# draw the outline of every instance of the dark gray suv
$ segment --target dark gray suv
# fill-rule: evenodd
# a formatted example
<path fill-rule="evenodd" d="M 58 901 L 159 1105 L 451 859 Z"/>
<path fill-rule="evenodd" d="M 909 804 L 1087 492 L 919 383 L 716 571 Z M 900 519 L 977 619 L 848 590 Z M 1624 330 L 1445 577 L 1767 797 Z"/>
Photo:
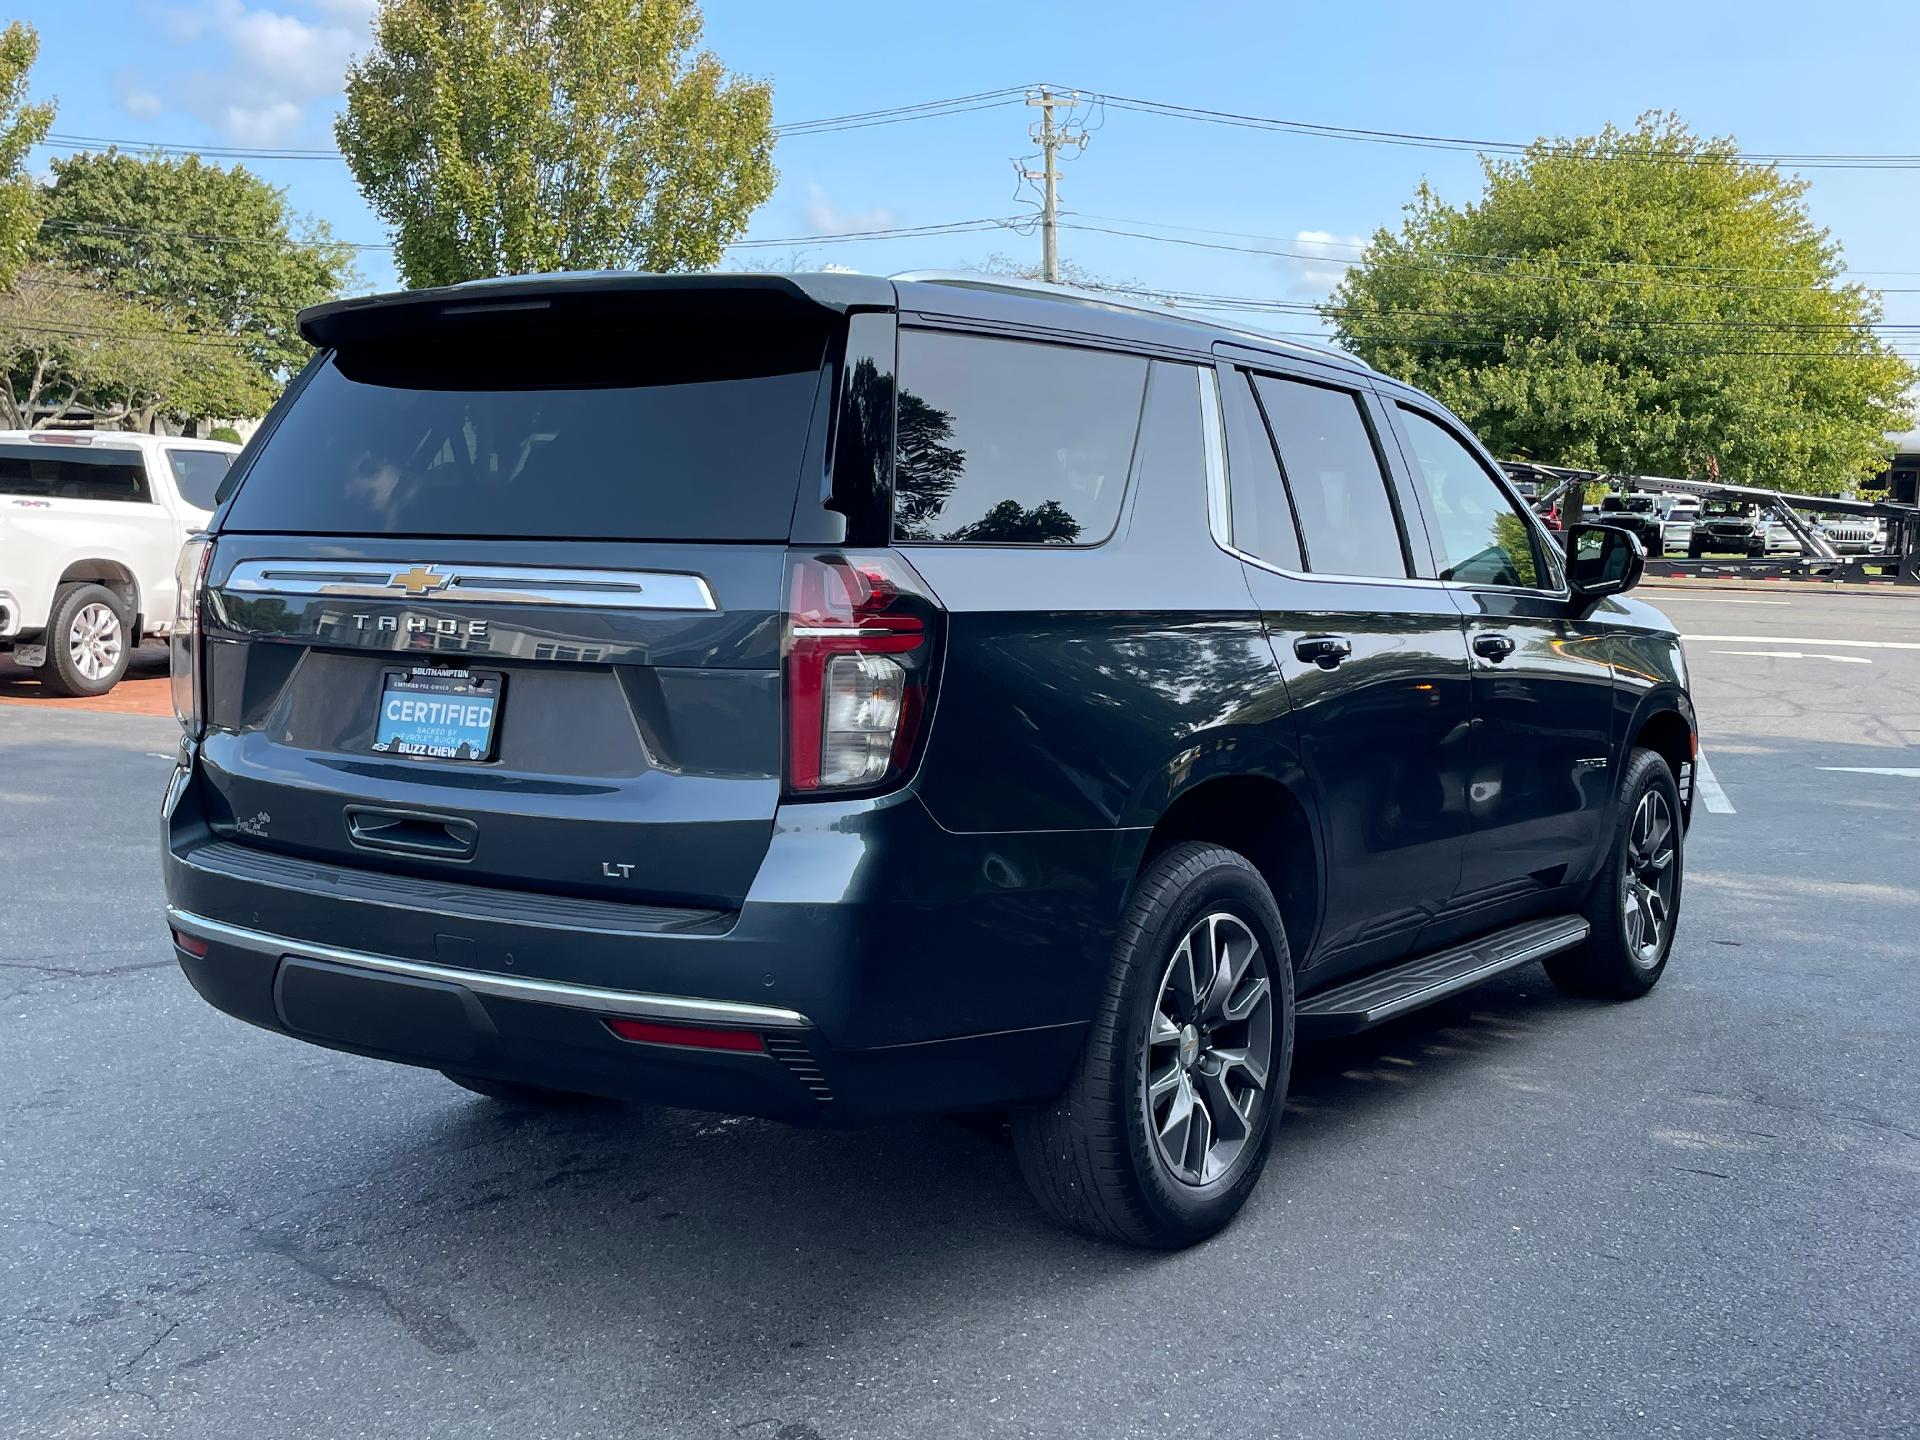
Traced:
<path fill-rule="evenodd" d="M 1283 1105 L 1295 1039 L 1360 1030 L 1537 959 L 1563 987 L 1624 999 L 1649 991 L 1667 964 L 1678 916 L 1696 730 L 1678 638 L 1662 615 L 1625 597 L 1643 557 L 1625 531 L 1583 526 L 1562 549 L 1461 424 L 1426 397 L 1335 353 L 1083 298 L 953 277 L 577 275 L 342 301 L 302 317 L 317 354 L 233 468 L 211 530 L 184 553 L 173 684 L 185 740 L 165 802 L 165 885 L 176 957 L 207 1001 L 252 1023 L 335 1049 L 437 1069 L 473 1092 L 524 1104 L 606 1097 L 831 1124 L 917 1112 L 1010 1113 L 1019 1163 L 1046 1209 L 1091 1233 L 1150 1246 L 1189 1244 L 1227 1223 L 1258 1179 Z"/>

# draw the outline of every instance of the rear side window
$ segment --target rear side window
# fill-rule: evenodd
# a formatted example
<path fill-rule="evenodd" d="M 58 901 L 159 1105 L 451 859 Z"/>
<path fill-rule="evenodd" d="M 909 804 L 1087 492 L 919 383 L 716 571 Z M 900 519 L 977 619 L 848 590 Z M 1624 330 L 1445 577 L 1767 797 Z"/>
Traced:
<path fill-rule="evenodd" d="M 152 499 L 143 459 L 138 451 L 122 448 L 90 450 L 26 443 L 0 446 L 0 495 L 56 499 L 146 503 Z"/>
<path fill-rule="evenodd" d="M 1306 567 L 1315 572 L 1340 575 L 1403 578 L 1409 573 L 1397 518 L 1387 488 L 1387 479 L 1358 395 L 1345 390 L 1269 376 L 1256 376 L 1255 386 L 1276 442 L 1299 526 Z"/>
<path fill-rule="evenodd" d="M 232 456 L 222 452 L 170 447 L 166 452 L 177 490 L 186 504 L 208 511 L 216 508 L 216 494 L 231 465 Z"/>
<path fill-rule="evenodd" d="M 894 535 L 901 541 L 995 544 L 1093 545 L 1109 537 L 1117 521 L 1140 422 L 1148 363 L 1143 357 L 1052 345 L 939 332 L 905 330 L 900 336 Z"/>
<path fill-rule="evenodd" d="M 324 357 L 241 479 L 225 524 L 232 530 L 306 534 L 785 541 L 790 531 L 824 353 L 819 334 L 782 335 L 771 325 L 754 334 L 731 325 L 665 333 L 611 320 L 598 333 L 530 334 L 506 343 L 476 343 L 426 330 Z"/>
<path fill-rule="evenodd" d="M 1227 442 L 1228 483 L 1231 500 L 1231 537 L 1235 549 L 1282 568 L 1297 570 L 1303 565 L 1298 535 L 1270 433 L 1247 375 L 1237 371 L 1223 387 L 1222 396 Z"/>

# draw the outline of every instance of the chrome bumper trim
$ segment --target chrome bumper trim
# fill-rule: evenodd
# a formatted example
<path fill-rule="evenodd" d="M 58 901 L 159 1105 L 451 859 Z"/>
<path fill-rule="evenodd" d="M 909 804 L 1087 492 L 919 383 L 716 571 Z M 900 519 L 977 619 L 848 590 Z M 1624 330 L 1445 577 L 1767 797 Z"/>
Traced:
<path fill-rule="evenodd" d="M 783 1008 L 730 1001 L 651 994 L 499 974 L 404 959 L 287 938 L 209 919 L 168 905 L 169 925 L 185 934 L 271 956 L 314 959 L 385 974 L 457 984 L 479 994 L 635 1018 L 760 1029 L 810 1029 L 811 1022 L 800 1013 Z"/>

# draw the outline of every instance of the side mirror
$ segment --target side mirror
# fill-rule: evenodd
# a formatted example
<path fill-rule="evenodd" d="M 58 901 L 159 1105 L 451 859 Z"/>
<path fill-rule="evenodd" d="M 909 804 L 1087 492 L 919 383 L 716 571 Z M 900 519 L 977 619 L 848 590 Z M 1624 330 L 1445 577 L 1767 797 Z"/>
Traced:
<path fill-rule="evenodd" d="M 1604 524 L 1581 524 L 1568 535 L 1568 551 L 1571 586 L 1577 597 L 1589 600 L 1624 592 L 1639 584 L 1644 572 L 1646 552 L 1639 538 L 1626 529 Z"/>

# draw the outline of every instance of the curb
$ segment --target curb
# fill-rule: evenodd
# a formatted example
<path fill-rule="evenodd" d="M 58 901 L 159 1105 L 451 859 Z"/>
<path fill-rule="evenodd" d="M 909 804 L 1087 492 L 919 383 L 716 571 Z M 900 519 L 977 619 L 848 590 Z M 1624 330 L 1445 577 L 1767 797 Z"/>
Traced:
<path fill-rule="evenodd" d="M 1787 593 L 1849 597 L 1858 596 L 1897 600 L 1920 600 L 1920 587 L 1889 582 L 1872 584 L 1826 581 L 1719 579 L 1698 579 L 1664 576 L 1643 580 L 1636 590 L 1681 593 L 1692 591 L 1734 591 L 1754 593 Z"/>

